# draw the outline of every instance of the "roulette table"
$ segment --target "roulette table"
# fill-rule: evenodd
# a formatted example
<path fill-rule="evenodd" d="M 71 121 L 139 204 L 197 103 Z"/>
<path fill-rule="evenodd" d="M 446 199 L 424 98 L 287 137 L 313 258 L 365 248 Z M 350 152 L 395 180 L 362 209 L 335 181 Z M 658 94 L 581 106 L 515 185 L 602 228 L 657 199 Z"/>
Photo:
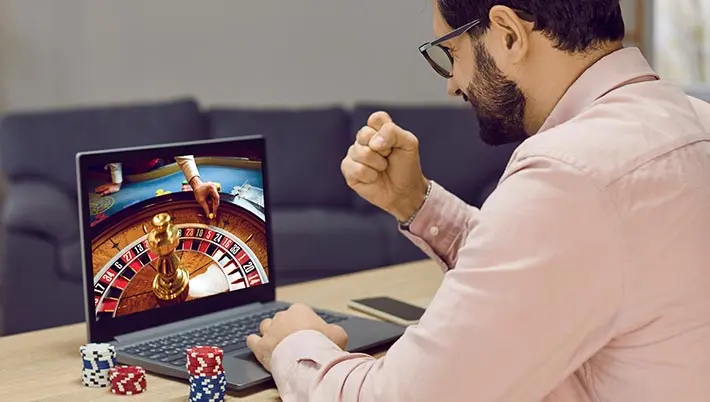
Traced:
<path fill-rule="evenodd" d="M 167 304 L 184 302 L 218 293 L 235 291 L 269 282 L 267 251 L 266 226 L 258 204 L 237 191 L 236 195 L 220 192 L 220 204 L 214 219 L 207 217 L 191 191 L 178 191 L 133 202 L 114 213 L 99 220 L 91 227 L 94 298 L 97 320 L 125 315 L 159 307 Z M 206 170 L 200 165 L 201 174 Z"/>
<path fill-rule="evenodd" d="M 94 193 L 89 195 L 90 215 L 90 223 L 93 225 L 111 215 L 141 201 L 182 191 L 191 191 L 190 186 L 185 184 L 185 178 L 182 172 L 174 162 L 151 171 L 139 174 L 126 174 L 120 190 L 116 193 L 104 196 Z M 223 158 L 196 157 L 201 178 L 205 181 L 211 181 L 219 184 L 220 191 L 228 194 L 235 188 L 246 185 L 258 188 L 263 188 L 262 177 L 259 164 L 254 162 L 227 161 Z M 110 175 L 98 173 L 89 182 L 89 187 L 93 188 L 110 181 Z"/>

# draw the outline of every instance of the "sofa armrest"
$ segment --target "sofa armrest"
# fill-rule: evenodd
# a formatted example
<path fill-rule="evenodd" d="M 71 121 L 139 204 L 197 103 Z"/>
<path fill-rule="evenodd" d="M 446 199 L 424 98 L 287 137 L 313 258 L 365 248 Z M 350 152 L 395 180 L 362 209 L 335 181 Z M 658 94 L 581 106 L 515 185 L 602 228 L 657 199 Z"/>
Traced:
<path fill-rule="evenodd" d="M 5 200 L 3 206 L 2 221 L 7 230 L 30 233 L 53 242 L 63 243 L 78 238 L 78 223 L 76 202 L 52 184 L 39 181 L 19 181 L 7 187 Z"/>

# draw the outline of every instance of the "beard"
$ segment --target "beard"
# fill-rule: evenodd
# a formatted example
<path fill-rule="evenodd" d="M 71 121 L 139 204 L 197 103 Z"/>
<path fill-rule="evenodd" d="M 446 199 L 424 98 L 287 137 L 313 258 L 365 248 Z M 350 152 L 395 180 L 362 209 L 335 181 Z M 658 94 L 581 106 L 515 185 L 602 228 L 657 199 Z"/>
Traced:
<path fill-rule="evenodd" d="M 524 128 L 523 119 L 526 102 L 526 98 L 516 83 L 506 78 L 484 46 L 480 41 L 474 45 L 477 72 L 474 76 L 475 86 L 470 83 L 463 98 L 475 109 L 479 125 L 481 138 L 487 145 L 501 145 L 524 141 L 528 136 Z"/>

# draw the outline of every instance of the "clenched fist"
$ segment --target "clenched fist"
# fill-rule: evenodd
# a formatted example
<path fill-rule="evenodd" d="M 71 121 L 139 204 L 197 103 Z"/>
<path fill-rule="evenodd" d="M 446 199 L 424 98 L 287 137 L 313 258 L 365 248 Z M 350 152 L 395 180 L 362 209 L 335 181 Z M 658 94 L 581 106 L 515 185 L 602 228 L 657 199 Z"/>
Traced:
<path fill-rule="evenodd" d="M 422 173 L 419 155 L 418 140 L 412 133 L 401 128 L 395 124 L 387 113 L 381 111 L 370 115 L 366 126 L 358 131 L 355 142 L 349 149 L 341 164 L 341 170 L 349 186 L 363 198 L 378 207 L 392 214 L 400 221 L 404 221 L 417 211 L 423 202 L 428 184 L 427 180 Z"/>

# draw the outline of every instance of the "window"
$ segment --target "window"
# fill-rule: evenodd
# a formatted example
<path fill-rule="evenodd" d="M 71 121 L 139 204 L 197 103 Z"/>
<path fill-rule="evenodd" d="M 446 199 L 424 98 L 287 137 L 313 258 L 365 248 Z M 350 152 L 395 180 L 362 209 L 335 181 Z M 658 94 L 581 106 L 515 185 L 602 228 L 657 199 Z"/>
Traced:
<path fill-rule="evenodd" d="M 653 0 L 653 40 L 654 68 L 663 78 L 683 86 L 691 88 L 710 88 L 710 24 L 710 0 Z"/>

